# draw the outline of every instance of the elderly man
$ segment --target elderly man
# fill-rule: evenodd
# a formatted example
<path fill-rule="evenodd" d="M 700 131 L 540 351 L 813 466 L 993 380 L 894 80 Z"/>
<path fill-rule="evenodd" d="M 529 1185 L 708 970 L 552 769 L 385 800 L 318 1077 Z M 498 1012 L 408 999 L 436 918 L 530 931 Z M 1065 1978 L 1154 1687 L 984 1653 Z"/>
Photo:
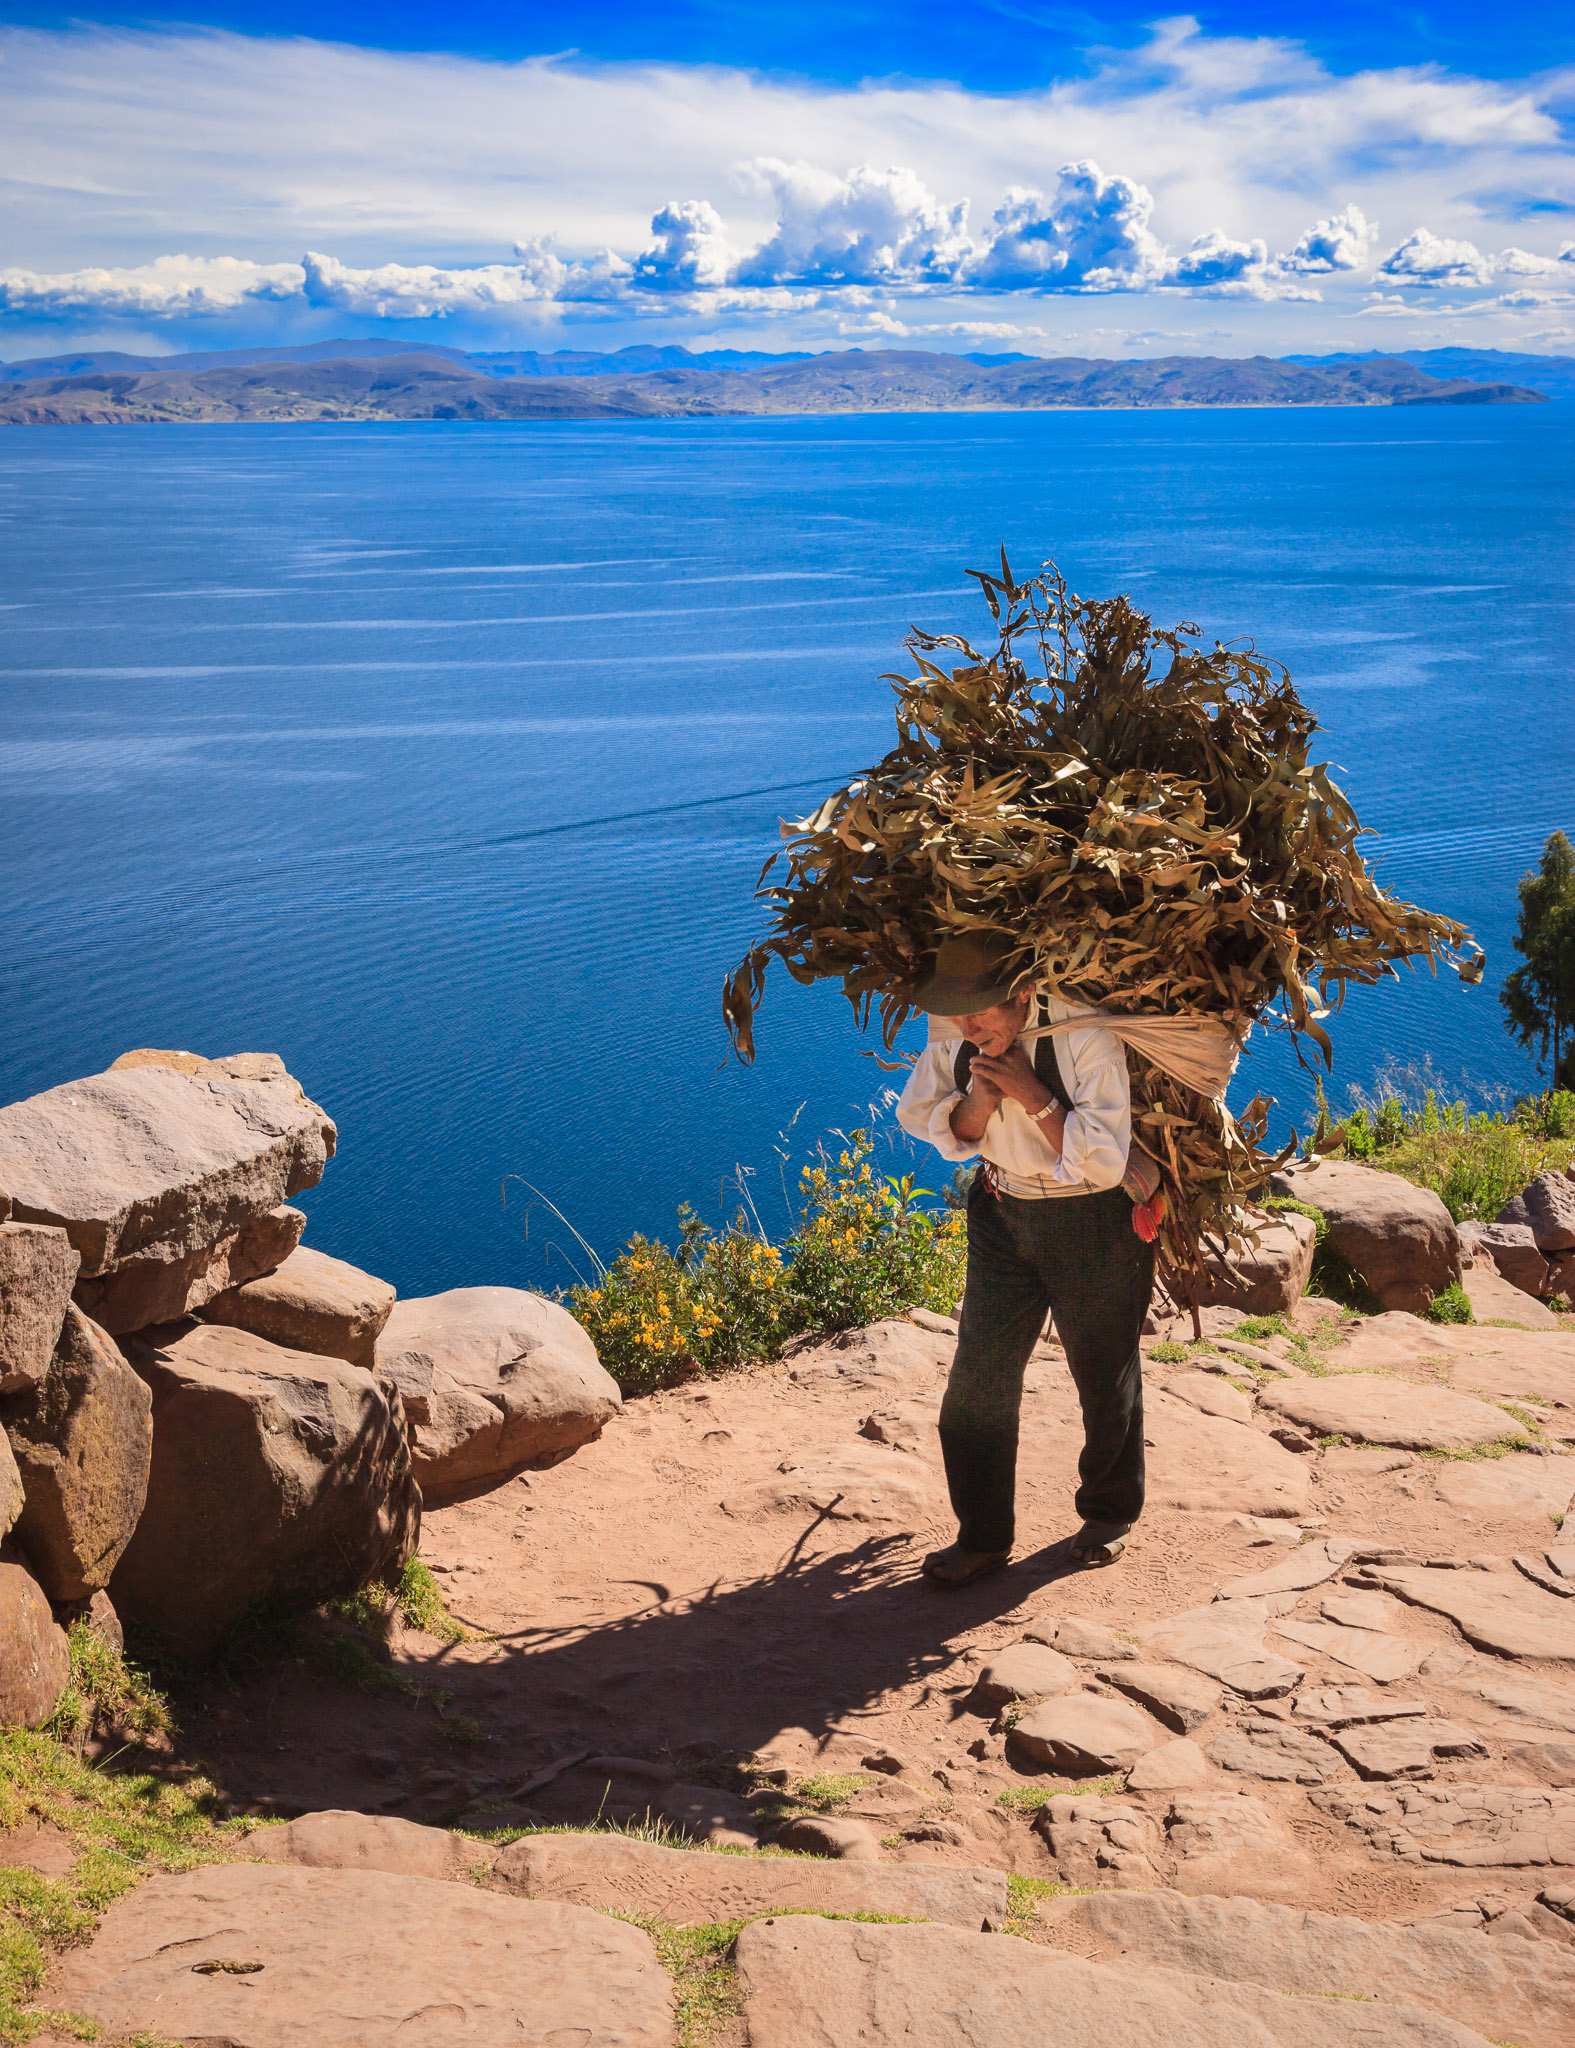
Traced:
<path fill-rule="evenodd" d="M 1153 1289 L 1154 1249 L 1134 1229 L 1132 1200 L 1121 1186 L 1131 1140 L 1131 1104 L 1124 1048 L 1108 1030 L 1089 1027 L 1023 1042 L 1023 1033 L 1074 1014 L 1068 1006 L 1015 982 L 1002 968 L 1008 945 L 985 936 L 948 940 L 909 1000 L 955 1027 L 951 1041 L 933 1039 L 912 1071 L 896 1113 L 904 1128 L 953 1162 L 983 1156 L 968 1198 L 969 1250 L 961 1328 L 939 1427 L 958 1540 L 924 1560 L 930 1579 L 958 1587 L 1008 1564 L 1014 1539 L 1015 1471 L 1024 1370 L 1051 1312 L 1081 1401 L 1084 1435 L 1075 1507 L 1084 1522 L 1070 1549 L 1080 1565 L 1113 1563 L 1142 1510 L 1144 1475 L 1140 1334 Z"/>

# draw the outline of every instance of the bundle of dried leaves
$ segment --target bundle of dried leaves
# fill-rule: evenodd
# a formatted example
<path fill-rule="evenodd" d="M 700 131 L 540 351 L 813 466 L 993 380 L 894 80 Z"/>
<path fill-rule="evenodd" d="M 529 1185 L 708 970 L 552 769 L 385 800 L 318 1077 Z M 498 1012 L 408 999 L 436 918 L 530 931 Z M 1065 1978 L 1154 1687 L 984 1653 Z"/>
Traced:
<path fill-rule="evenodd" d="M 906 642 L 919 673 L 894 677 L 899 744 L 875 767 L 782 831 L 789 844 L 765 866 L 758 895 L 773 906 L 772 928 L 724 984 L 724 1017 L 741 1057 L 753 1059 L 753 1019 L 773 955 L 801 982 L 838 976 L 862 1025 L 877 1002 L 888 1047 L 910 1012 L 906 996 L 927 956 L 945 936 L 984 929 L 1010 936 L 1023 970 L 1062 999 L 1139 1013 L 1211 1013 L 1242 1035 L 1256 1021 L 1312 1041 L 1327 1064 L 1333 1049 L 1321 1019 L 1340 1006 L 1348 987 L 1391 976 L 1402 959 L 1448 964 L 1467 981 L 1480 980 L 1484 957 L 1461 925 L 1390 897 L 1374 880 L 1357 846 L 1363 827 L 1308 747 L 1317 725 L 1282 667 L 1251 652 L 1202 647 L 1195 625 L 1161 632 L 1123 597 L 1093 602 L 1069 593 L 1054 564 L 1018 585 L 1002 552 L 1000 577 L 975 570 L 999 637 L 988 655 L 956 636 L 914 631 Z M 1129 1052 L 1137 1131 L 1162 1161 L 1169 1203 L 1160 1248 L 1172 1292 L 1191 1299 L 1208 1246 L 1224 1252 L 1252 1237 L 1243 1213 L 1275 1162 L 1259 1151 L 1271 1102 L 1260 1096 L 1237 1119 Z M 766 885 L 773 864 L 786 855 L 787 877 Z"/>

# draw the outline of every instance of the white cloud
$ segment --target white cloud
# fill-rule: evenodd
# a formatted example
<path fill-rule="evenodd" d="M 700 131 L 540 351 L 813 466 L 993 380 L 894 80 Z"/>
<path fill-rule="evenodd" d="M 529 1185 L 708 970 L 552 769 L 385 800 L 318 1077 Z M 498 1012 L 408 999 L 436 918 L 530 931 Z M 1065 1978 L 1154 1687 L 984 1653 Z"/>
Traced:
<path fill-rule="evenodd" d="M 114 268 L 92 266 L 66 273 L 42 273 L 19 269 L 0 269 L 0 312 L 42 319 L 70 318 L 80 315 L 129 320 L 170 320 L 230 314 L 252 303 L 289 300 L 301 294 L 304 272 L 298 263 L 260 263 L 238 258 L 169 255 L 142 265 Z"/>
<path fill-rule="evenodd" d="M 637 285 L 656 291 L 689 291 L 724 285 L 735 260 L 721 217 L 707 201 L 672 202 L 656 213 L 651 222 L 653 242 L 633 267 L 632 278 Z"/>
<path fill-rule="evenodd" d="M 1570 149 L 1554 113 L 1571 86 L 1567 74 L 1506 82 L 1412 67 L 1337 77 L 1285 39 L 1209 37 L 1186 16 L 1044 88 L 985 94 L 912 80 L 842 88 L 707 67 L 534 58 L 518 64 L 210 32 L 0 30 L 0 191 L 13 270 L 0 275 L 8 335 L 50 320 L 98 335 L 116 323 L 210 323 L 216 341 L 332 334 L 337 315 L 443 325 L 447 338 L 531 336 L 559 321 L 722 323 L 761 346 L 803 345 L 790 322 L 822 310 L 847 319 L 900 312 L 854 301 L 861 290 L 928 302 L 930 333 L 1054 304 L 1058 342 L 1089 336 L 1100 295 L 1162 292 L 1168 310 L 1202 299 L 1229 304 L 1230 336 L 1302 347 L 1355 308 L 1357 279 L 1371 260 L 1374 217 L 1429 222 L 1388 257 L 1380 281 L 1488 293 L 1492 278 L 1535 280 L 1555 257 L 1497 246 L 1490 193 L 1532 190 L 1575 201 Z M 330 250 L 307 267 L 281 257 Z"/>
<path fill-rule="evenodd" d="M 1419 227 L 1379 265 L 1379 275 L 1412 285 L 1437 286 L 1489 283 L 1492 273 L 1492 263 L 1469 241 L 1437 237 L 1425 227 Z"/>
<path fill-rule="evenodd" d="M 1149 227 L 1154 202 L 1147 188 L 1124 176 L 1106 177 L 1097 163 L 1087 159 L 1062 166 L 1053 194 L 1014 186 L 994 214 L 989 242 L 970 267 L 970 281 L 987 288 L 1093 291 L 1138 289 L 1157 280 L 1163 271 L 1164 249 Z"/>
<path fill-rule="evenodd" d="M 1292 249 L 1278 259 L 1279 268 L 1289 271 L 1307 274 L 1327 274 L 1366 268 L 1379 223 L 1367 221 L 1359 207 L 1353 203 L 1341 212 L 1318 222 L 1302 234 Z"/>
<path fill-rule="evenodd" d="M 746 180 L 771 196 L 776 216 L 775 232 L 734 270 L 732 281 L 744 286 L 918 283 L 951 280 L 970 251 L 966 236 L 967 199 L 944 208 L 912 169 L 895 167 L 882 171 L 860 164 L 841 177 L 804 162 L 761 157 L 746 166 Z"/>
<path fill-rule="evenodd" d="M 520 245 L 515 265 L 486 265 L 462 270 L 389 263 L 372 269 L 355 269 L 329 256 L 308 252 L 302 262 L 302 294 L 309 305 L 386 319 L 432 319 L 457 313 L 484 314 L 558 298 L 570 278 L 568 266 L 541 246 Z"/>

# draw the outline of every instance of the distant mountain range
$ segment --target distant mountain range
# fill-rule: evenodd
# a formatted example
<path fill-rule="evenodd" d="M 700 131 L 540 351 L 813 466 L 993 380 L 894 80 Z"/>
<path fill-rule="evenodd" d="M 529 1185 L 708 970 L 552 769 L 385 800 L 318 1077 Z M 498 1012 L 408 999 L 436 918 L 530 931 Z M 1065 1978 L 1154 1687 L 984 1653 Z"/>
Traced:
<path fill-rule="evenodd" d="M 1319 366 L 1384 360 L 1404 360 L 1439 378 L 1518 382 L 1558 400 L 1575 398 L 1575 357 L 1552 357 L 1490 349 L 1454 347 L 1422 351 L 1369 352 L 1361 354 L 1291 356 L 1288 361 Z"/>
<path fill-rule="evenodd" d="M 1323 405 L 1537 404 L 1575 392 L 1575 360 L 1445 350 L 1431 355 L 1469 355 L 1477 374 L 1403 355 L 1270 359 L 1174 357 L 1134 361 L 878 350 L 806 355 L 632 347 L 612 354 L 511 352 L 484 354 L 349 339 L 301 346 L 153 358 L 98 352 L 0 366 L 0 424 L 98 424 L 162 422 L 667 418 L 888 411 Z M 1500 362 L 1530 367 L 1515 381 L 1501 374 Z"/>

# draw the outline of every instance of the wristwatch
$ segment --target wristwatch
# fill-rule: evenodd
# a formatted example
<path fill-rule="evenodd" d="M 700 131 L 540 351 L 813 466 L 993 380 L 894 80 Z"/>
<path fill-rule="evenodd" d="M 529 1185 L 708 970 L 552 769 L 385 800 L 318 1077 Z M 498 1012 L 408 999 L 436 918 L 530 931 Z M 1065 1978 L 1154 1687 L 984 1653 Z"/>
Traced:
<path fill-rule="evenodd" d="M 1042 1122 L 1047 1119 L 1060 1105 L 1053 1095 L 1043 1108 L 1038 1112 L 1031 1113 L 1031 1120 Z"/>

